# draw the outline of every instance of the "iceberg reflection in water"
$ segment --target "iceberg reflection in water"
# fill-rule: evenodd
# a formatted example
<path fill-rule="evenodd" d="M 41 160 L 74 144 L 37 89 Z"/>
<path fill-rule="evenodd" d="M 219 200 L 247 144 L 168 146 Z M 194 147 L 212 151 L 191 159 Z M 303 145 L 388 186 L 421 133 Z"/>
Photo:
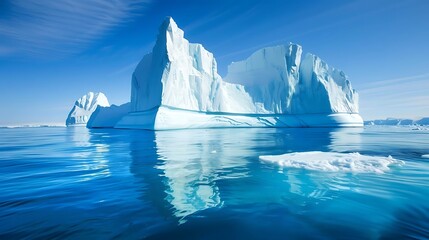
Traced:
<path fill-rule="evenodd" d="M 218 182 L 229 181 L 250 177 L 250 168 L 255 164 L 254 160 L 258 155 L 258 148 L 264 147 L 269 148 L 280 143 L 291 145 L 297 144 L 299 138 L 307 138 L 310 142 L 311 136 L 315 130 L 309 131 L 294 129 L 283 130 L 279 129 L 246 129 L 229 129 L 207 130 L 158 131 L 153 133 L 154 141 L 154 150 L 158 160 L 155 166 L 165 189 L 165 200 L 172 206 L 172 214 L 177 217 L 184 223 L 183 218 L 198 211 L 214 207 L 222 207 L 223 203 Z M 351 133 L 362 131 L 357 129 L 317 129 L 319 136 L 317 142 L 321 139 L 329 143 L 334 133 L 336 138 L 341 137 L 340 131 Z M 260 189 L 249 194 L 259 194 L 269 180 L 262 177 L 255 183 L 254 188 Z M 289 177 L 294 180 L 289 182 L 292 192 L 296 191 L 297 185 L 302 185 L 300 179 L 293 176 Z M 262 197 L 270 199 L 280 198 L 278 191 L 264 193 Z M 140 149 L 145 149 L 142 141 L 135 141 L 132 147 L 134 153 Z M 304 180 L 305 184 L 309 184 L 310 180 L 307 175 Z M 341 143 L 346 144 L 347 134 L 344 134 L 345 138 Z M 272 138 L 271 134 L 278 135 L 278 138 Z M 312 192 L 307 195 L 318 196 Z M 241 200 L 244 195 L 236 197 Z M 306 146 L 311 148 L 312 143 Z M 282 186 L 285 182 L 279 182 Z M 250 200 L 253 196 L 247 196 Z M 350 140 L 356 141 L 355 137 Z M 261 141 L 265 146 L 261 145 Z"/>
<path fill-rule="evenodd" d="M 429 190 L 425 187 L 429 179 L 429 163 L 421 156 L 427 153 L 429 131 L 412 131 L 406 128 L 288 129 L 201 129 L 170 131 L 116 130 L 76 128 L 1 129 L 0 146 L 0 189 L 3 193 L 0 197 L 0 238 L 122 238 L 187 239 L 191 238 L 218 239 L 258 239 L 267 237 L 281 239 L 285 237 L 323 239 L 341 236 L 359 239 L 419 236 L 427 237 L 429 217 L 428 202 Z M 312 151 L 350 153 L 355 152 L 370 156 L 391 156 L 406 163 L 381 173 L 325 172 L 283 167 L 259 160 L 259 156 Z"/>

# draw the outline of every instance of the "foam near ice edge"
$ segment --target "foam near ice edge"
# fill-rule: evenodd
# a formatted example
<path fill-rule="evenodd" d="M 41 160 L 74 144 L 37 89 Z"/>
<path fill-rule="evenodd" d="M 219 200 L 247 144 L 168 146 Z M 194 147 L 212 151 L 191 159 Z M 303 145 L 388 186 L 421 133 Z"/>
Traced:
<path fill-rule="evenodd" d="M 364 173 L 384 173 L 389 170 L 389 165 L 401 165 L 405 163 L 403 161 L 394 159 L 390 156 L 386 157 L 362 155 L 358 153 L 345 153 L 329 152 L 311 151 L 309 152 L 297 152 L 278 155 L 274 155 L 260 156 L 259 158 L 264 161 L 278 164 L 282 167 L 289 168 L 298 168 L 318 171 L 341 172 Z"/>

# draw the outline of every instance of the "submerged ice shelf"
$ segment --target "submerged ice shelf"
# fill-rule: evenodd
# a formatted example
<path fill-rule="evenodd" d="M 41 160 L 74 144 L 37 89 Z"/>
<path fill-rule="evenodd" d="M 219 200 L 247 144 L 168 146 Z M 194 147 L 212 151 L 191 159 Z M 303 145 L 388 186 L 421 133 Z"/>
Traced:
<path fill-rule="evenodd" d="M 102 108 L 92 115 L 88 127 L 105 127 L 150 129 L 154 130 L 167 129 L 227 127 L 351 127 L 362 126 L 363 122 L 358 112 L 358 94 L 352 87 L 344 72 L 330 67 L 318 57 L 312 54 L 303 54 L 301 46 L 293 44 L 270 47 L 259 50 L 243 61 L 232 63 L 228 68 L 228 75 L 223 79 L 217 72 L 217 64 L 213 55 L 200 44 L 189 43 L 184 37 L 184 33 L 170 17 L 161 25 L 156 43 L 151 53 L 145 55 L 132 74 L 131 93 L 131 102 L 120 107 Z"/>

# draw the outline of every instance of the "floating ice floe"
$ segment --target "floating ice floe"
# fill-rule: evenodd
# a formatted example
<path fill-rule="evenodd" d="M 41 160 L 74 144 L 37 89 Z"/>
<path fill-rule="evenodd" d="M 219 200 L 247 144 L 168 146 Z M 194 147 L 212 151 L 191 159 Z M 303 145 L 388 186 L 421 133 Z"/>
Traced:
<path fill-rule="evenodd" d="M 384 173 L 390 170 L 389 166 L 394 165 L 401 165 L 405 163 L 403 161 L 394 159 L 390 156 L 387 157 L 362 155 L 358 153 L 345 153 L 329 152 L 311 151 L 309 152 L 298 152 L 279 155 L 273 155 L 261 156 L 259 157 L 262 161 L 275 163 L 285 168 L 298 168 L 318 171 L 341 172 L 364 173 Z"/>

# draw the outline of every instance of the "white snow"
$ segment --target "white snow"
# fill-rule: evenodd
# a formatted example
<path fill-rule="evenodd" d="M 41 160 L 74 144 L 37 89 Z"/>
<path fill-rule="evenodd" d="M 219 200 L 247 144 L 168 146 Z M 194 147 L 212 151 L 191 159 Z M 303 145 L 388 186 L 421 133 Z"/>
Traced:
<path fill-rule="evenodd" d="M 229 66 L 227 76 L 223 79 L 217 72 L 217 64 L 213 55 L 200 44 L 190 43 L 184 37 L 184 33 L 171 18 L 167 18 L 160 27 L 157 40 L 152 52 L 143 57 L 132 75 L 130 113 L 123 117 L 115 126 L 121 128 L 161 129 L 236 126 L 243 127 L 292 127 L 301 127 L 363 126 L 363 122 L 358 113 L 358 96 L 344 73 L 329 66 L 319 58 L 311 54 L 303 54 L 301 46 L 294 44 L 289 44 L 261 49 L 244 61 L 233 63 Z"/>
<path fill-rule="evenodd" d="M 98 106 L 107 107 L 110 105 L 107 98 L 104 94 L 100 92 L 96 93 L 92 92 L 88 92 L 87 94 L 78 99 L 75 103 L 68 116 L 66 120 L 66 126 L 75 125 L 85 125 L 88 121 L 91 115 L 96 109 Z"/>
<path fill-rule="evenodd" d="M 309 152 L 298 152 L 279 155 L 274 155 L 260 156 L 259 158 L 264 161 L 277 164 L 285 168 L 296 168 L 319 171 L 338 172 L 367 173 L 384 173 L 390 170 L 389 166 L 394 165 L 401 165 L 405 162 L 392 158 L 391 156 L 386 157 L 362 155 L 358 153 L 346 153 L 328 152 L 313 151 Z"/>

